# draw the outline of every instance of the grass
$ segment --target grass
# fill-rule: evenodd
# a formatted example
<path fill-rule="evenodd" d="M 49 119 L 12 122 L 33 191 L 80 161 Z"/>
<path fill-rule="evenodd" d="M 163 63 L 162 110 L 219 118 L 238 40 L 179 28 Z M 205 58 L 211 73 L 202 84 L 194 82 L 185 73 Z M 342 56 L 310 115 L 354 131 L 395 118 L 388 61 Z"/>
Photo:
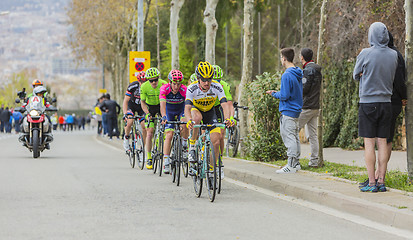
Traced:
<path fill-rule="evenodd" d="M 320 168 L 312 168 L 308 167 L 308 159 L 302 158 L 304 159 L 300 159 L 302 170 L 305 170 L 322 174 L 327 174 L 336 177 L 358 182 L 362 182 L 369 177 L 367 177 L 367 171 L 365 167 L 351 166 L 348 165 L 329 162 L 324 161 L 324 166 Z M 401 190 L 409 192 L 413 192 L 413 184 L 409 184 L 407 173 L 402 172 L 398 171 L 388 171 L 386 175 L 385 183 L 387 187 Z M 275 161 L 269 163 L 271 164 L 281 166 L 287 165 L 287 159 L 282 161 Z"/>

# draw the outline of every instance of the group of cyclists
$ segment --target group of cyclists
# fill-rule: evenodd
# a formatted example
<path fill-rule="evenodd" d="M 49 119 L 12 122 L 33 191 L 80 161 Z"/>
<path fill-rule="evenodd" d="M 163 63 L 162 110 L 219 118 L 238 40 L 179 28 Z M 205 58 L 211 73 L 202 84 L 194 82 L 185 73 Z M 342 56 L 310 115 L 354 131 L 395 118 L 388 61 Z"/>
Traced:
<path fill-rule="evenodd" d="M 194 127 L 195 124 L 214 124 L 223 123 L 228 127 L 234 126 L 236 122 L 234 118 L 234 111 L 230 89 L 230 85 L 222 80 L 223 72 L 221 68 L 217 65 L 212 65 L 208 62 L 201 61 L 196 67 L 188 82 L 188 86 L 184 86 L 184 77 L 181 71 L 174 69 L 169 72 L 167 81 L 160 79 L 160 73 L 158 69 L 153 67 L 138 74 L 137 80 L 129 84 L 126 91 L 123 103 L 123 111 L 125 123 L 124 149 L 129 155 L 130 147 L 129 142 L 131 129 L 134 115 L 142 116 L 139 120 L 145 141 L 145 148 L 147 155 L 146 165 L 147 169 L 152 169 L 152 139 L 154 135 L 154 120 L 157 116 L 161 117 L 161 124 L 165 126 L 165 135 L 163 155 L 164 166 L 163 171 L 166 175 L 170 173 L 170 163 L 171 141 L 173 136 L 174 126 L 166 123 L 169 121 L 181 121 L 187 124 L 181 127 L 181 132 L 183 151 L 183 158 L 188 160 L 191 166 L 196 162 L 195 144 L 199 133 L 199 129 Z M 211 131 L 210 137 L 215 151 L 215 159 L 218 159 L 218 155 L 223 153 L 225 130 L 217 127 Z M 221 167 L 221 179 L 224 175 Z"/>

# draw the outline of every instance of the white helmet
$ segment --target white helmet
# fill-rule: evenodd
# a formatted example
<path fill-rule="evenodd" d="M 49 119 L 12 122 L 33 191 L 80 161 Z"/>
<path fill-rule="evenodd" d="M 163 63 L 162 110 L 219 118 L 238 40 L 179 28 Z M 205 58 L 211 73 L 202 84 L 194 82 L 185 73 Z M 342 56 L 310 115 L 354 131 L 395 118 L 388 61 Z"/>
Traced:
<path fill-rule="evenodd" d="M 33 91 L 33 95 L 35 95 L 42 94 L 42 95 L 47 92 L 47 89 L 43 86 L 38 86 L 34 88 Z"/>

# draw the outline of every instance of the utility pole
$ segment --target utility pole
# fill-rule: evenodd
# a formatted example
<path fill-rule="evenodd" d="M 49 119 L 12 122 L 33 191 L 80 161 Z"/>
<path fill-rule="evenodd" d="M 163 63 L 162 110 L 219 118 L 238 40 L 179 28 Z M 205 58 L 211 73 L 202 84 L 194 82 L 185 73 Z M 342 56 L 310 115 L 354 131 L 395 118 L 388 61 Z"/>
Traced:
<path fill-rule="evenodd" d="M 280 5 L 278 5 L 278 12 L 277 16 L 278 20 L 277 27 L 277 44 L 278 58 L 280 55 L 280 46 L 281 48 L 280 39 L 280 30 L 281 32 L 280 27 L 281 29 L 280 24 Z M 280 62 L 278 59 L 277 63 L 278 69 L 276 70 L 280 70 L 281 66 L 280 67 Z"/>
<path fill-rule="evenodd" d="M 137 51 L 144 51 L 144 19 L 143 4 L 143 0 L 138 0 L 137 11 L 138 11 L 137 26 Z"/>

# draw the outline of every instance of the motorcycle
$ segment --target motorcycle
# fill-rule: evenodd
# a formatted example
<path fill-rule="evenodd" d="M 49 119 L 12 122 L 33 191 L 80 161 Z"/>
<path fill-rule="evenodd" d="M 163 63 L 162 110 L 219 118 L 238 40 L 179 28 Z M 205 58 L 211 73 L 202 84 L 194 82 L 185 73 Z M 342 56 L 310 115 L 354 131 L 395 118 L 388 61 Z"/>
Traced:
<path fill-rule="evenodd" d="M 22 129 L 21 135 L 20 135 L 18 140 L 33 153 L 33 158 L 37 158 L 40 156 L 40 152 L 50 148 L 49 144 L 53 141 L 53 136 L 51 132 L 51 123 L 49 119 L 45 114 L 46 111 L 57 111 L 56 107 L 50 106 L 46 107 L 44 103 L 44 99 L 40 96 L 34 95 L 29 98 L 26 105 L 22 107 L 16 108 L 15 110 L 26 114 L 23 118 L 21 123 Z M 20 103 L 20 99 L 16 99 L 16 103 Z"/>

